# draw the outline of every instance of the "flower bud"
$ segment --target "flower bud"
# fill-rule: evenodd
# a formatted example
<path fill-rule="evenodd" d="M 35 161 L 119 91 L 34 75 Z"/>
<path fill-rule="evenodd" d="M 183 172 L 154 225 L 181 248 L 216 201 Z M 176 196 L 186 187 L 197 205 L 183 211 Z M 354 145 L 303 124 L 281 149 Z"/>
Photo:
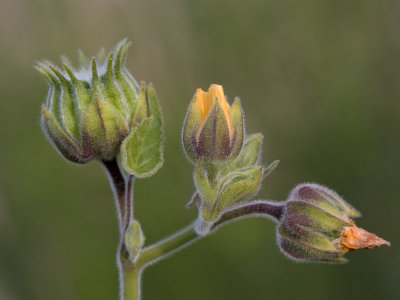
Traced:
<path fill-rule="evenodd" d="M 378 247 L 382 245 L 391 245 L 386 241 L 379 238 L 375 235 L 357 227 L 354 222 L 350 217 L 359 217 L 360 213 L 342 199 L 339 195 L 325 187 L 315 184 L 308 183 L 297 186 L 291 193 L 285 205 L 285 211 L 278 224 L 277 231 L 277 239 L 279 246 L 283 253 L 294 260 L 310 262 L 346 262 L 347 260 L 342 255 L 350 250 L 354 250 L 362 248 L 371 248 Z"/>
<path fill-rule="evenodd" d="M 135 220 L 133 220 L 129 225 L 126 231 L 125 238 L 125 242 L 126 250 L 128 251 L 131 262 L 135 262 L 144 244 L 145 240 L 145 238 L 139 222 Z"/>
<path fill-rule="evenodd" d="M 215 176 L 211 176 L 210 172 L 207 167 L 202 164 L 201 161 L 197 164 L 194 175 L 197 192 L 200 197 L 199 216 L 196 227 L 198 233 L 204 235 L 208 233 L 210 229 L 226 211 L 248 202 L 259 190 L 263 177 L 275 168 L 278 162 L 276 161 L 267 167 L 262 166 L 260 160 L 261 153 L 260 149 L 263 138 L 261 134 L 255 134 L 246 137 L 243 147 L 237 157 L 228 163 L 218 168 Z"/>
<path fill-rule="evenodd" d="M 189 159 L 194 162 L 201 160 L 213 164 L 222 162 L 236 157 L 242 148 L 244 134 L 243 113 L 238 98 L 236 98 L 232 106 L 228 104 L 221 85 L 212 84 L 207 93 L 201 89 L 197 89 L 196 93 L 189 107 L 186 117 L 182 134 L 182 138 L 184 149 Z"/>
<path fill-rule="evenodd" d="M 38 63 L 37 69 L 45 78 L 48 82 L 50 87 L 46 103 L 42 106 L 42 126 L 48 138 L 56 148 L 66 159 L 76 163 L 84 163 L 92 159 L 107 160 L 115 159 L 120 150 L 121 143 L 135 126 L 150 115 L 146 95 L 146 87 L 143 83 L 140 87 L 124 66 L 125 59 L 129 43 L 124 39 L 104 60 L 104 54 L 100 54 L 98 59 L 93 58 L 90 65 L 81 54 L 81 64 L 78 70 L 74 70 L 68 62 L 64 63 L 63 68 L 59 68 L 48 62 Z"/>

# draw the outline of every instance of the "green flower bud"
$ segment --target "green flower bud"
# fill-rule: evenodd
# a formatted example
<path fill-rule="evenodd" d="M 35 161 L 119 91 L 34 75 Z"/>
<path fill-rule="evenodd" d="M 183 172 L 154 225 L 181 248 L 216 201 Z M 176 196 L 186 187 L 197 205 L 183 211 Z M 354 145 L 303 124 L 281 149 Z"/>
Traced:
<path fill-rule="evenodd" d="M 73 69 L 64 57 L 63 67 L 59 68 L 48 62 L 39 62 L 36 68 L 45 78 L 50 86 L 46 102 L 42 108 L 42 127 L 48 138 L 65 159 L 78 163 L 85 163 L 91 159 L 95 159 L 108 161 L 116 158 L 122 142 L 129 134 L 142 120 L 150 115 L 146 94 L 147 90 L 144 84 L 140 87 L 130 74 L 124 65 L 129 43 L 124 39 L 104 60 L 104 52 L 100 53 L 98 59 L 93 58 L 90 65 L 82 54 L 80 56 L 81 64 L 78 70 Z"/>
<path fill-rule="evenodd" d="M 311 262 L 323 262 L 338 263 L 347 261 L 342 255 L 350 250 L 354 250 L 361 248 L 371 248 L 383 245 L 388 243 L 375 235 L 357 227 L 350 217 L 359 217 L 360 213 L 347 203 L 337 194 L 331 190 L 322 186 L 310 183 L 298 185 L 291 193 L 286 203 L 283 216 L 280 218 L 277 229 L 277 238 L 278 244 L 282 252 L 292 259 L 300 261 Z M 358 248 L 354 244 L 358 242 Z"/>
<path fill-rule="evenodd" d="M 194 178 L 198 193 L 201 199 L 200 204 L 200 212 L 196 230 L 200 234 L 207 234 L 209 230 L 218 219 L 228 210 L 248 202 L 259 190 L 263 176 L 276 166 L 276 161 L 265 169 L 260 163 L 262 134 L 256 134 L 247 137 L 240 153 L 236 158 L 218 169 L 215 177 L 207 166 L 200 162 L 196 166 Z"/>
<path fill-rule="evenodd" d="M 133 262 L 135 262 L 140 253 L 145 241 L 145 238 L 143 233 L 139 222 L 135 220 L 129 224 L 129 225 L 126 231 L 125 240 L 125 242 L 126 248 L 129 254 L 130 260 Z"/>
<path fill-rule="evenodd" d="M 207 92 L 197 88 L 196 94 L 189 107 L 184 124 L 182 135 L 183 146 L 187 156 L 192 162 L 203 161 L 208 163 L 217 164 L 235 158 L 239 153 L 242 147 L 244 134 L 243 112 L 237 97 L 232 106 L 229 105 L 224 94 L 222 86 L 214 84 L 212 84 Z"/>

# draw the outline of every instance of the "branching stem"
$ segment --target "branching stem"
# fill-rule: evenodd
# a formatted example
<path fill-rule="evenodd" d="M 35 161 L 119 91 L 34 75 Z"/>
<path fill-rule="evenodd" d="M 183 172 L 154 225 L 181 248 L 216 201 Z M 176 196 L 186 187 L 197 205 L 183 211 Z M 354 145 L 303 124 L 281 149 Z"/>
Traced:
<path fill-rule="evenodd" d="M 196 241 L 204 237 L 197 234 L 195 230 L 195 222 L 174 234 L 154 244 L 142 249 L 135 262 L 131 261 L 127 252 L 125 242 L 125 237 L 126 231 L 130 223 L 133 219 L 133 192 L 134 176 L 124 176 L 119 167 L 117 162 L 115 161 L 103 162 L 106 170 L 115 196 L 119 219 L 121 237 L 120 242 L 120 246 L 117 255 L 117 262 L 120 276 L 121 300 L 140 300 L 140 288 L 141 274 L 146 267 L 186 247 Z M 268 216 L 276 221 L 280 219 L 284 211 L 284 205 L 274 202 L 259 200 L 238 207 L 226 212 L 215 222 L 211 228 L 211 232 L 214 232 L 223 225 L 243 217 L 257 215 Z"/>

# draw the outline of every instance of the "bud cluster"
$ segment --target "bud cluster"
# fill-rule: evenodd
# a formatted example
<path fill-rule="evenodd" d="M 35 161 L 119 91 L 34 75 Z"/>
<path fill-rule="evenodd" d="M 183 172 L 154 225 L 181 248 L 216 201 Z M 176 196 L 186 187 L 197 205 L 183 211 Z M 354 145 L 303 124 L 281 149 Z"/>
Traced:
<path fill-rule="evenodd" d="M 261 147 L 263 136 L 259 134 L 245 136 L 243 114 L 239 99 L 237 97 L 232 106 L 229 105 L 223 91 L 222 86 L 213 84 L 207 93 L 198 88 L 192 102 L 189 107 L 184 126 L 182 136 L 184 149 L 189 159 L 195 163 L 194 179 L 197 190 L 196 194 L 200 196 L 200 211 L 196 229 L 199 234 L 206 234 L 225 211 L 246 202 L 258 192 L 262 180 L 277 164 L 277 161 L 265 168 L 261 163 Z"/>

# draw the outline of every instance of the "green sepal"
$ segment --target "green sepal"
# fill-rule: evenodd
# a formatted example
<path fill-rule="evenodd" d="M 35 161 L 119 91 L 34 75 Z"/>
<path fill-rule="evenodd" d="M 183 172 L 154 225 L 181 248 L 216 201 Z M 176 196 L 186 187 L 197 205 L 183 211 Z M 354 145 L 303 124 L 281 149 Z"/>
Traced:
<path fill-rule="evenodd" d="M 132 107 L 128 104 L 124 94 L 119 91 L 118 84 L 114 77 L 113 70 L 113 53 L 110 53 L 107 63 L 107 70 L 103 76 L 101 82 L 104 87 L 104 93 L 108 101 L 116 107 L 124 118 L 124 119 L 128 120 L 130 117 Z"/>
<path fill-rule="evenodd" d="M 261 154 L 261 146 L 263 138 L 262 134 L 256 134 L 250 135 L 246 137 L 243 147 L 238 156 L 232 161 L 228 163 L 220 170 L 218 174 L 218 178 L 223 178 L 229 173 L 235 170 L 256 165 L 259 162 Z"/>
<path fill-rule="evenodd" d="M 189 106 L 184 125 L 182 133 L 182 141 L 186 155 L 192 163 L 195 163 L 197 155 L 196 151 L 197 135 L 201 125 L 201 116 L 199 108 L 197 102 L 196 97 L 194 97 Z"/>
<path fill-rule="evenodd" d="M 312 204 L 301 201 L 289 201 L 286 205 L 287 215 L 297 215 L 296 222 L 297 224 L 312 228 L 321 232 L 331 232 L 339 229 L 345 226 L 353 226 L 344 215 L 343 218 L 331 214 L 324 210 L 319 207 Z"/>
<path fill-rule="evenodd" d="M 111 104 L 105 102 L 95 97 L 94 99 L 85 112 L 82 119 L 82 136 L 84 149 L 94 154 L 95 157 L 104 160 L 109 160 L 115 157 L 121 142 L 128 134 L 128 128 L 126 123 L 117 109 Z"/>
<path fill-rule="evenodd" d="M 129 106 L 130 107 L 134 108 L 137 99 L 136 92 L 138 89 L 137 83 L 131 80 L 130 76 L 126 76 L 127 72 L 125 70 L 124 63 L 127 51 L 130 45 L 130 43 L 125 37 L 118 45 L 114 50 L 114 75 L 117 80 L 119 86 L 126 98 Z"/>
<path fill-rule="evenodd" d="M 208 177 L 207 171 L 202 162 L 200 162 L 195 166 L 194 177 L 194 182 L 197 189 L 201 197 L 202 208 L 206 210 L 211 210 L 214 205 L 217 199 L 218 195 L 218 190 L 216 185 L 211 183 Z"/>
<path fill-rule="evenodd" d="M 338 253 L 326 252 L 315 249 L 311 247 L 305 246 L 290 239 L 280 236 L 278 232 L 278 237 L 277 239 L 279 246 L 283 252 L 287 254 L 292 258 L 300 261 L 307 262 L 316 262 L 339 263 L 344 263 L 348 260 L 344 258 Z"/>
<path fill-rule="evenodd" d="M 54 66 L 50 65 L 49 67 L 58 78 L 61 83 L 62 88 L 61 101 L 61 112 L 63 124 L 66 129 L 74 138 L 78 140 L 80 139 L 79 130 L 79 120 L 78 113 L 79 115 L 77 104 L 75 101 L 74 93 L 74 89 L 70 81 L 68 81 L 60 71 Z"/>
<path fill-rule="evenodd" d="M 339 210 L 345 214 L 350 217 L 360 217 L 361 213 L 358 211 L 356 209 L 346 202 L 338 195 L 334 192 L 330 190 L 326 189 L 320 189 L 319 188 L 318 193 L 320 193 L 321 197 L 324 197 L 330 200 Z"/>
<path fill-rule="evenodd" d="M 50 69 L 49 67 L 50 63 L 48 61 L 43 63 L 38 63 L 37 69 L 48 81 L 50 85 L 52 90 L 52 94 L 47 97 L 46 104 L 46 108 L 50 111 L 57 121 L 58 123 L 63 124 L 62 115 L 61 116 L 62 110 L 62 103 L 61 99 L 62 91 L 62 87 L 60 81 Z"/>
<path fill-rule="evenodd" d="M 85 111 L 91 100 L 90 97 L 88 90 L 85 88 L 84 83 L 77 79 L 77 78 L 70 67 L 68 65 L 64 64 L 64 68 L 68 74 L 72 83 L 74 90 L 75 88 L 75 94 L 74 92 L 75 98 L 75 102 L 77 103 L 78 109 L 80 112 Z"/>
<path fill-rule="evenodd" d="M 262 177 L 262 167 L 256 166 L 251 167 L 243 168 L 230 173 L 225 177 L 223 179 L 219 187 L 218 198 L 215 209 L 218 215 L 225 210 L 232 207 L 245 202 L 257 193 L 260 186 L 261 181 Z"/>
<path fill-rule="evenodd" d="M 134 263 L 138 257 L 143 246 L 145 241 L 145 238 L 139 222 L 135 220 L 134 219 L 129 225 L 126 231 L 125 240 L 125 242 L 126 248 L 129 254 L 130 260 Z"/>
<path fill-rule="evenodd" d="M 231 158 L 235 158 L 241 151 L 243 145 L 244 137 L 244 116 L 240 102 L 239 98 L 235 98 L 235 100 L 232 106 L 230 113 L 232 127 L 233 133 L 233 138 L 231 142 L 231 147 L 232 147 L 230 155 Z"/>
<path fill-rule="evenodd" d="M 217 163 L 225 160 L 230 157 L 231 149 L 231 144 L 229 132 L 228 121 L 222 107 L 217 99 L 215 101 L 215 107 L 214 105 L 215 110 L 216 120 L 212 122 L 212 118 L 207 119 L 215 124 L 212 130 L 212 136 L 211 140 L 213 140 L 214 144 L 213 151 L 214 149 L 212 156 Z"/>
<path fill-rule="evenodd" d="M 296 224 L 292 224 L 291 226 L 287 226 L 284 222 L 278 226 L 278 232 L 282 237 L 286 238 L 311 249 L 315 249 L 321 251 L 332 253 L 342 253 L 340 249 L 337 249 L 332 241 L 329 237 L 321 233 L 306 227 Z"/>
<path fill-rule="evenodd" d="M 226 160 L 229 156 L 230 152 L 230 145 L 229 130 L 228 125 L 225 114 L 221 106 L 217 100 L 203 127 L 200 132 L 198 139 L 198 148 L 201 149 L 201 153 L 199 153 L 202 158 L 210 163 L 221 163 Z"/>
<path fill-rule="evenodd" d="M 268 165 L 267 164 L 264 168 L 263 166 L 263 175 L 262 179 L 264 179 L 274 171 L 277 166 L 278 166 L 280 162 L 279 160 L 276 160 L 274 161 Z"/>
<path fill-rule="evenodd" d="M 77 142 L 74 138 L 67 134 L 54 117 L 43 105 L 42 107 L 42 123 L 45 130 L 49 138 L 53 143 L 61 155 L 66 159 L 73 162 L 78 163 L 85 163 L 89 158 L 85 158 Z"/>

